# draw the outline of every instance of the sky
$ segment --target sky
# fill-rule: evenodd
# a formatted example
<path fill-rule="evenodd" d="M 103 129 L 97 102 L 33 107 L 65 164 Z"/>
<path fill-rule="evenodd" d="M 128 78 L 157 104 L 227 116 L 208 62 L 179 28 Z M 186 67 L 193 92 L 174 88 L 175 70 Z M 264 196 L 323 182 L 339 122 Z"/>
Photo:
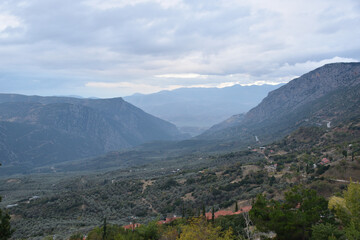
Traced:
<path fill-rule="evenodd" d="M 0 92 L 47 96 L 58 95 L 64 96 L 73 95 L 87 97 L 113 97 L 126 96 L 135 93 L 148 93 L 185 87 L 224 87 L 236 84 L 249 85 L 273 84 L 286 82 L 307 72 L 328 63 L 337 62 L 356 62 L 360 60 L 360 0 L 237 0 L 90 0 L 0 0 Z"/>

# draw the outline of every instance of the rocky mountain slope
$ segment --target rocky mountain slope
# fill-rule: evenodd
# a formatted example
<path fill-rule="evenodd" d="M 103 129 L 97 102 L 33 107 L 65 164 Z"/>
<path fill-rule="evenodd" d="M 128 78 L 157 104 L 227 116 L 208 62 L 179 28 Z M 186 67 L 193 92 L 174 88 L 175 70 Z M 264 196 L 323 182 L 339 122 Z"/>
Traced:
<path fill-rule="evenodd" d="M 220 131 L 220 130 L 228 128 L 235 126 L 236 126 L 242 121 L 243 121 L 245 114 L 236 114 L 238 115 L 234 115 L 224 121 L 220 122 L 221 123 L 216 124 L 209 129 L 208 128 L 207 133 Z"/>
<path fill-rule="evenodd" d="M 351 87 L 360 84 L 360 63 L 336 63 L 332 64 L 328 64 L 303 75 L 299 78 L 293 80 L 287 84 L 269 94 L 257 107 L 252 109 L 245 117 L 244 122 L 261 122 L 268 119 L 279 118 L 287 113 L 292 112 L 305 104 L 320 98 L 325 95 L 333 91 L 346 87 Z"/>
<path fill-rule="evenodd" d="M 244 142 L 253 143 L 258 139 L 265 141 L 270 141 L 283 136 L 303 125 L 314 125 L 329 124 L 331 127 L 331 122 L 340 122 L 345 119 L 352 117 L 359 116 L 358 104 L 360 103 L 359 91 L 360 85 L 360 63 L 337 63 L 326 65 L 310 72 L 269 93 L 269 95 L 256 107 L 250 110 L 242 119 L 237 122 L 237 125 L 226 128 L 221 128 L 217 131 L 209 130 L 199 137 L 199 139 L 220 139 L 227 140 L 236 139 Z"/>
<path fill-rule="evenodd" d="M 99 155 L 110 151 L 119 150 L 155 140 L 174 140 L 182 137 L 174 125 L 149 114 L 119 98 L 109 99 L 85 99 L 50 97 L 32 97 L 19 95 L 1 94 L 0 99 L 0 149 L 4 171 L 7 166 L 19 165 L 23 167 L 37 166 Z"/>

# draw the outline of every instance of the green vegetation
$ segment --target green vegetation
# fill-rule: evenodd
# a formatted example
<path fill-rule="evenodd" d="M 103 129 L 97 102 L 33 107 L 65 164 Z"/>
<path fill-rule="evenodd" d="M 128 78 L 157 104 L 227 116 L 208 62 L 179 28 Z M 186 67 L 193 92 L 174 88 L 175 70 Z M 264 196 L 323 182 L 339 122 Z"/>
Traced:
<path fill-rule="evenodd" d="M 15 230 L 11 229 L 10 222 L 10 215 L 6 212 L 7 213 L 3 213 L 2 209 L 0 209 L 0 240 L 5 240 L 10 238 L 14 231 Z M 0 203 L 2 199 L 0 195 Z M 1 162 L 0 165 L 1 167 Z"/>
<path fill-rule="evenodd" d="M 106 237 L 102 236 L 104 229 L 98 227 L 91 230 L 87 235 L 87 239 L 94 240 L 156 240 L 160 239 L 165 240 L 173 240 L 180 239 L 184 240 L 203 239 L 226 240 L 239 239 L 243 239 L 242 232 L 234 232 L 233 229 L 243 229 L 243 221 L 239 220 L 243 218 L 241 215 L 239 216 L 226 216 L 215 220 L 214 222 L 206 220 L 203 216 L 186 219 L 179 219 L 164 225 L 159 225 L 156 221 L 152 221 L 133 230 L 127 230 L 122 227 L 114 225 L 108 226 L 108 233 Z M 75 234 L 73 240 L 77 235 Z"/>
<path fill-rule="evenodd" d="M 80 233 L 75 233 L 77 234 L 72 234 L 74 235 L 70 236 L 69 240 L 83 240 L 84 236 L 84 235 Z"/>
<path fill-rule="evenodd" d="M 266 200 L 265 196 L 259 195 L 256 200 L 250 213 L 250 217 L 254 222 L 259 230 L 266 232 L 271 231 L 275 232 L 278 240 L 295 239 L 293 240 L 310 239 L 312 226 L 320 222 L 326 222 L 330 221 L 330 212 L 327 207 L 327 201 L 322 197 L 317 195 L 314 190 L 306 189 L 300 186 L 296 186 L 289 191 L 285 193 L 285 198 L 283 202 L 272 200 Z"/>
<path fill-rule="evenodd" d="M 329 208 L 335 210 L 336 216 L 340 221 L 345 233 L 347 239 L 351 240 L 360 239 L 360 184 L 358 183 L 350 182 L 348 189 L 343 192 L 343 197 L 334 196 L 330 199 L 329 204 Z"/>
<path fill-rule="evenodd" d="M 10 222 L 10 215 L 7 213 L 3 213 L 1 209 L 0 210 L 0 240 L 5 240 L 10 238 L 14 230 L 11 229 Z M 1 196 L 0 198 L 0 203 L 1 201 Z"/>
<path fill-rule="evenodd" d="M 107 234 L 105 236 L 104 233 L 104 227 L 97 227 L 90 231 L 87 236 L 87 239 L 92 240 L 128 240 L 144 239 L 139 233 L 138 231 L 134 232 L 130 230 L 125 230 L 123 227 L 114 225 L 109 225 L 106 230 Z"/>
<path fill-rule="evenodd" d="M 160 224 L 155 220 L 136 228 L 127 230 L 121 226 L 104 224 L 102 227 L 96 227 L 87 233 L 87 239 L 94 240 L 184 240 L 202 239 L 207 240 L 211 239 L 222 240 L 263 239 L 274 239 L 281 240 L 285 239 L 340 240 L 346 239 L 355 240 L 360 238 L 360 208 L 359 204 L 360 194 L 360 184 L 351 182 L 343 193 L 341 197 L 335 196 L 331 197 L 329 202 L 323 197 L 318 195 L 315 191 L 299 185 L 293 187 L 285 192 L 284 200 L 276 200 L 268 199 L 262 194 L 258 195 L 249 214 L 245 213 L 237 215 L 224 216 L 208 219 L 203 216 L 184 218 L 179 218 L 165 224 Z M 69 239 L 81 239 L 82 234 L 75 234 Z M 252 227 L 252 222 L 255 224 L 256 228 Z M 267 233 L 272 230 L 275 234 Z"/>
<path fill-rule="evenodd" d="M 295 185 L 303 184 L 308 189 L 315 190 L 319 196 L 327 198 L 335 194 L 339 196 L 346 187 L 346 181 L 350 176 L 355 180 L 360 180 L 360 162 L 358 154 L 360 134 L 356 127 L 360 122 L 353 121 L 331 129 L 316 127 L 304 127 L 280 141 L 267 145 L 262 148 L 258 145 L 246 150 L 214 154 L 193 153 L 179 157 L 175 155 L 164 159 L 157 159 L 154 152 L 146 155 L 155 159 L 148 164 L 138 165 L 134 167 L 123 167 L 113 171 L 93 173 L 82 172 L 65 175 L 61 173 L 33 175 L 0 180 L 2 195 L 7 195 L 1 206 L 19 204 L 7 210 L 13 215 L 12 226 L 18 230 L 13 234 L 15 238 L 31 237 L 40 238 L 47 236 L 70 236 L 77 233 L 85 234 L 96 227 L 103 228 L 103 217 L 106 216 L 107 222 L 106 233 L 109 233 L 111 226 L 124 226 L 130 222 L 147 223 L 158 217 L 162 218 L 175 215 L 190 218 L 211 211 L 213 207 L 215 212 L 222 209 L 233 211 L 247 205 L 259 194 L 266 194 L 267 199 L 283 199 L 283 192 Z M 336 237 L 340 234 L 336 231 L 330 231 L 335 225 L 331 223 L 306 224 L 304 236 L 311 237 L 311 232 L 320 233 L 326 230 Z M 223 232 L 231 226 L 234 235 L 245 236 L 243 227 L 238 227 L 235 223 L 224 223 L 220 226 Z M 118 157 L 143 162 L 142 153 L 134 151 L 126 157 L 126 153 L 113 155 Z M 323 158 L 329 159 L 329 164 L 320 165 Z M 301 220 L 293 215 L 289 220 Z M 349 155 L 345 158 L 343 153 L 345 149 Z"/>
<path fill-rule="evenodd" d="M 317 195 L 315 191 L 299 186 L 293 187 L 290 191 L 286 192 L 284 201 L 267 200 L 265 196 L 259 195 L 256 200 L 250 213 L 251 218 L 255 223 L 258 229 L 265 232 L 272 231 L 276 233 L 276 239 L 312 239 L 317 240 L 340 239 L 346 239 L 353 240 L 360 239 L 360 184 L 351 182 L 343 193 L 342 197 L 334 196 L 330 198 L 329 202 L 322 197 Z"/>

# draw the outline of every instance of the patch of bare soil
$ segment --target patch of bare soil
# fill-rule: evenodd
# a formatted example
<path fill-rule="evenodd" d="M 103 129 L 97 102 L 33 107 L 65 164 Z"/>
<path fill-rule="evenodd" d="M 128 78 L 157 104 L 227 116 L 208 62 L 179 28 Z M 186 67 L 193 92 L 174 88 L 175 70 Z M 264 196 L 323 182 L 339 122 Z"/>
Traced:
<path fill-rule="evenodd" d="M 250 173 L 251 172 L 255 172 L 260 170 L 260 167 L 259 167 L 255 165 L 247 165 L 242 167 L 243 175 L 244 177 Z"/>
<path fill-rule="evenodd" d="M 143 184 L 142 189 L 142 193 L 144 193 L 144 192 L 148 186 L 154 185 L 152 184 L 156 181 L 154 180 L 146 180 L 148 181 L 144 180 L 141 180 L 141 181 Z"/>
<path fill-rule="evenodd" d="M 16 184 L 21 183 L 21 180 L 19 179 L 9 179 L 5 182 L 10 183 L 18 183 Z"/>
<path fill-rule="evenodd" d="M 195 201 L 195 199 L 192 195 L 192 192 L 185 194 L 184 198 L 183 196 L 182 199 L 185 201 Z"/>

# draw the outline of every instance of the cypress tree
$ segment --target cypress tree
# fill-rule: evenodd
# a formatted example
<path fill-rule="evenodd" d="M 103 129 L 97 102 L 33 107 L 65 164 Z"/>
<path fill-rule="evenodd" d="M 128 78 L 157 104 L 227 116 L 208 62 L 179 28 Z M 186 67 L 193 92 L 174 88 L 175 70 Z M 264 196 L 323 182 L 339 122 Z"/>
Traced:
<path fill-rule="evenodd" d="M 238 212 L 239 210 L 237 200 L 235 203 L 235 212 Z"/>
<path fill-rule="evenodd" d="M 185 208 L 183 203 L 182 206 L 182 218 L 185 218 Z"/>
<path fill-rule="evenodd" d="M 206 216 L 206 214 L 205 205 L 203 203 L 202 208 L 202 215 L 205 216 Z"/>
<path fill-rule="evenodd" d="M 103 240 L 107 239 L 106 238 L 106 234 L 107 228 L 106 230 L 107 226 L 105 225 L 107 225 L 106 221 L 106 217 L 104 218 L 103 229 Z"/>
<path fill-rule="evenodd" d="M 11 229 L 10 222 L 10 215 L 7 213 L 3 213 L 3 212 L 0 208 L 0 240 L 4 240 L 9 239 L 14 231 L 14 230 Z M 2 200 L 1 195 L 0 197 L 0 203 Z M 0 165 L 1 167 L 1 162 Z"/>
<path fill-rule="evenodd" d="M 212 207 L 212 218 L 211 219 L 212 223 L 214 223 L 215 217 L 214 207 Z"/>
<path fill-rule="evenodd" d="M 0 210 L 0 239 L 3 240 L 9 239 L 14 231 L 14 230 L 11 229 L 10 222 L 10 215 L 7 213 L 3 214 L 1 208 Z"/>
<path fill-rule="evenodd" d="M 194 213 L 192 208 L 187 208 L 186 210 L 186 214 L 188 218 L 190 218 L 194 216 Z"/>

